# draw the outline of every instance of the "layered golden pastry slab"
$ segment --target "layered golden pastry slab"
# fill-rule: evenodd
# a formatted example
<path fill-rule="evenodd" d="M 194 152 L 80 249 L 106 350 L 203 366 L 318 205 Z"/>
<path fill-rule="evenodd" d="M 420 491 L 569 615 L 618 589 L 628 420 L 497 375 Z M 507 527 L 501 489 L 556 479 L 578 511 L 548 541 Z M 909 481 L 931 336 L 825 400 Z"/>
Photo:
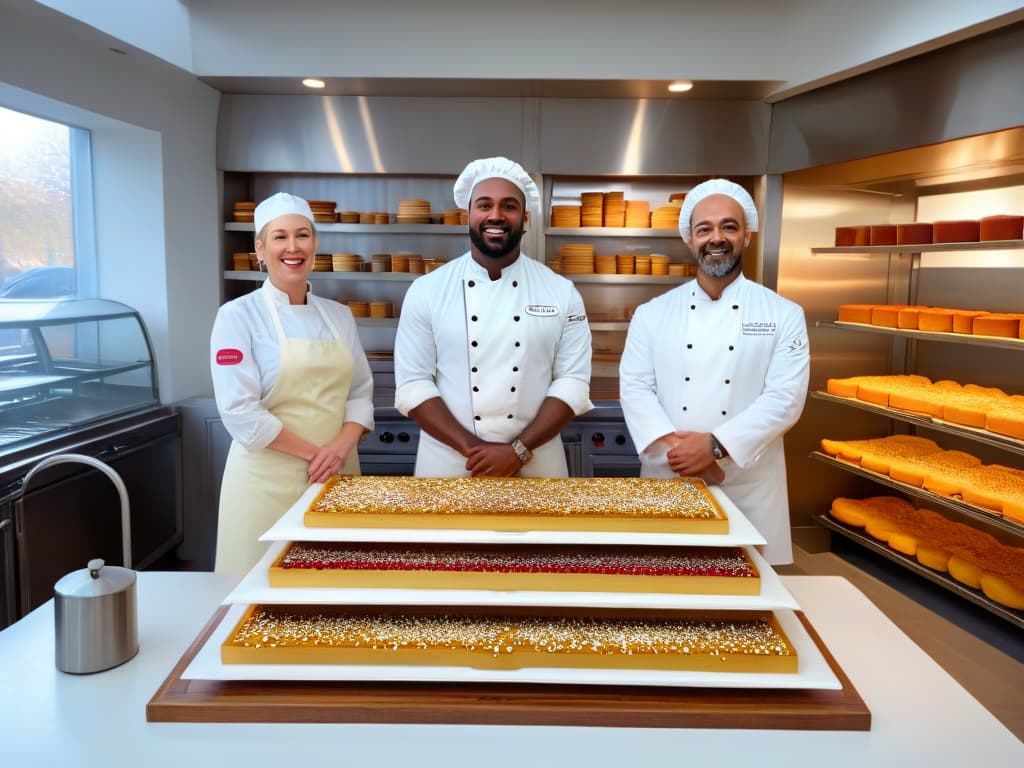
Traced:
<path fill-rule="evenodd" d="M 739 547 L 618 547 L 546 545 L 430 545 L 322 542 L 292 542 L 283 550 L 268 571 L 270 587 L 306 588 L 463 589 L 586 592 L 613 592 L 740 595 L 760 595 L 760 574 L 745 550 Z"/>
<path fill-rule="evenodd" d="M 597 615 L 567 616 L 537 611 L 532 613 L 475 611 L 443 612 L 416 610 L 381 611 L 339 606 L 250 606 L 220 648 L 224 664 L 321 664 L 430 666 L 509 670 L 530 668 L 606 669 L 756 673 L 797 673 L 797 652 L 771 613 L 746 612 L 712 617 L 703 616 L 629 617 Z"/>
<path fill-rule="evenodd" d="M 433 529 L 474 529 L 500 531 L 541 531 L 729 534 L 729 520 L 702 480 L 696 478 L 660 479 L 636 478 L 429 478 L 362 476 L 336 476 L 326 483 L 303 516 L 306 527 Z"/>

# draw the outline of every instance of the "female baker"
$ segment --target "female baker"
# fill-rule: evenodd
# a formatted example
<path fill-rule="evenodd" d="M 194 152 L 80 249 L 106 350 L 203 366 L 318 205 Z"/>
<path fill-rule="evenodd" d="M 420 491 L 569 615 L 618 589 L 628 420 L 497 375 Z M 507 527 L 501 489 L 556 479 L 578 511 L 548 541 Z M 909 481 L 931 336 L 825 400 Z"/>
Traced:
<path fill-rule="evenodd" d="M 217 406 L 232 441 L 224 472 L 220 496 L 215 571 L 243 573 L 257 563 L 266 548 L 259 538 L 301 495 L 311 483 L 324 482 L 336 473 L 359 473 L 357 444 L 364 432 L 373 428 L 372 375 L 349 309 L 342 304 L 313 295 L 306 280 L 314 265 L 317 241 L 311 209 L 304 199 L 280 192 L 260 203 L 255 210 L 255 251 L 268 276 L 261 288 L 223 305 L 217 313 L 211 337 L 211 365 Z"/>

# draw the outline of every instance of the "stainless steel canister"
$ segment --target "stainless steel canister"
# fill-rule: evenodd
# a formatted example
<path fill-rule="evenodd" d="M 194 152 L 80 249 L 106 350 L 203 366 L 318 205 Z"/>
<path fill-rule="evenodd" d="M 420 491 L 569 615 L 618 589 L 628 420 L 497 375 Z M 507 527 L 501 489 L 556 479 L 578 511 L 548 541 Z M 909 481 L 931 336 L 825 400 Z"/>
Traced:
<path fill-rule="evenodd" d="M 82 674 L 97 672 L 117 666 L 134 657 L 139 650 L 136 587 L 137 576 L 135 570 L 114 566 L 107 566 L 101 558 L 89 561 L 87 568 L 69 573 L 55 584 L 55 667 L 64 672 Z"/>

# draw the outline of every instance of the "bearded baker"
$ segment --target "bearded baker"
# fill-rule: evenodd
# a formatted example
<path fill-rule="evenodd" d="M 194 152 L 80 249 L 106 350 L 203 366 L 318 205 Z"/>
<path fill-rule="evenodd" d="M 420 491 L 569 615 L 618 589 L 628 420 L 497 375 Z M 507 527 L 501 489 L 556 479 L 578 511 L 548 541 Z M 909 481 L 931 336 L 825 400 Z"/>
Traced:
<path fill-rule="evenodd" d="M 792 562 L 783 434 L 798 420 L 804 406 L 809 378 L 808 334 L 802 308 L 742 275 L 742 255 L 758 225 L 757 211 L 750 195 L 742 187 L 723 178 L 702 183 L 688 193 L 680 210 L 679 228 L 684 241 L 690 244 L 698 262 L 698 277 L 638 307 L 630 324 L 620 366 L 620 396 L 627 427 L 640 452 L 643 477 L 699 476 L 716 461 L 724 471 L 723 490 L 766 539 L 765 558 L 774 565 Z"/>
<path fill-rule="evenodd" d="M 402 304 L 395 345 L 396 408 L 416 421 L 422 427 L 414 474 L 435 477 L 493 476 L 564 477 L 569 473 L 559 432 L 576 416 L 590 410 L 591 335 L 581 296 L 572 283 L 519 251 L 529 211 L 540 212 L 540 195 L 534 182 L 519 164 L 500 156 L 472 161 L 458 177 L 454 189 L 455 204 L 468 210 L 470 252 L 414 281 Z"/>
<path fill-rule="evenodd" d="M 211 337 L 211 365 L 217 406 L 232 441 L 223 477 L 219 508 L 215 570 L 242 573 L 254 566 L 267 547 L 257 540 L 300 496 L 311 483 L 327 481 L 335 473 L 359 474 L 357 444 L 364 431 L 373 429 L 372 375 L 350 310 L 342 304 L 312 294 L 307 279 L 314 265 L 317 242 L 312 211 L 304 199 L 282 192 L 263 201 L 255 208 L 255 250 L 269 276 L 261 288 L 223 305 L 217 313 Z"/>

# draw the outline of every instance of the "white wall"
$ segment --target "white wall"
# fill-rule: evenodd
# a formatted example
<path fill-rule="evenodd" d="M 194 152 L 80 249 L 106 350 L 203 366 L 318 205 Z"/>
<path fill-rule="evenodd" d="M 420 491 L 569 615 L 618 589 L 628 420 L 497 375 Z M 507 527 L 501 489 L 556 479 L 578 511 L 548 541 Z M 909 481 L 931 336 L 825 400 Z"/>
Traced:
<path fill-rule="evenodd" d="M 125 56 L 109 52 L 107 37 L 37 4 L 5 2 L 0 34 L 0 72 L 6 82 L 0 90 L 0 104 L 87 128 L 93 132 L 96 241 L 100 296 L 124 302 L 141 310 L 156 349 L 161 398 L 165 403 L 212 391 L 208 366 L 208 337 L 221 295 L 220 217 L 215 142 L 219 94 L 179 69 L 134 50 Z"/>
<path fill-rule="evenodd" d="M 192 56 L 188 6 L 180 0 L 39 0 L 40 4 L 47 6 L 179 67 L 188 70 L 192 67 Z"/>

